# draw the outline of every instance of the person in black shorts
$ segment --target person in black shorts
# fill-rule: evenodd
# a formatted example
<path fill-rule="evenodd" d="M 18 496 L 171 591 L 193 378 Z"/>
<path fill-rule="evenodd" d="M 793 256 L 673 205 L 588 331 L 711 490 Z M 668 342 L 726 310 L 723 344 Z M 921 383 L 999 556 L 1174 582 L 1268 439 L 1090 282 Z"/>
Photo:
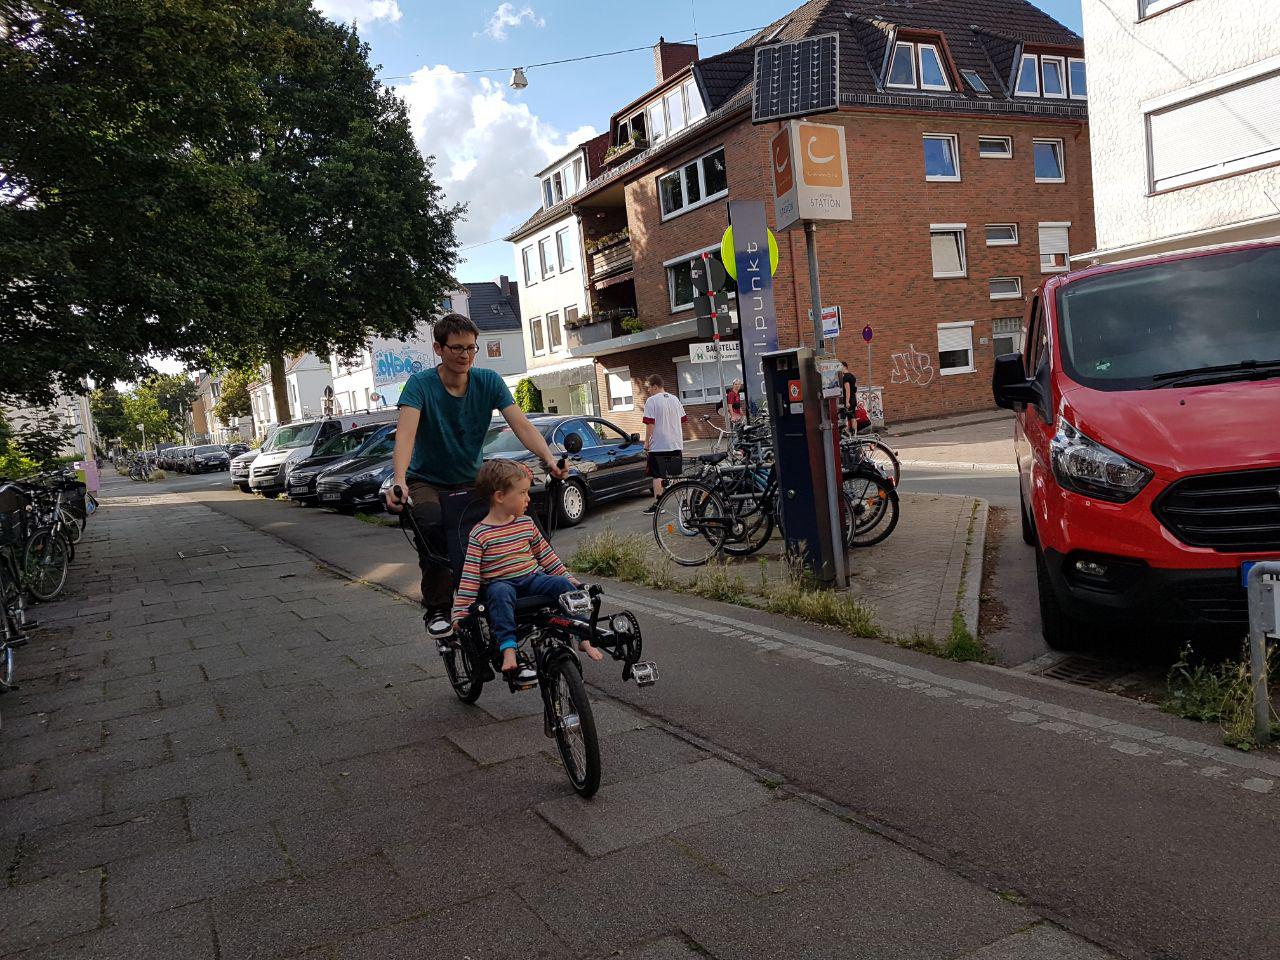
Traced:
<path fill-rule="evenodd" d="M 680 399 L 666 392 L 663 379 L 656 374 L 648 378 L 647 386 L 648 398 L 644 406 L 645 442 L 649 475 L 652 479 L 654 501 L 644 512 L 651 514 L 656 510 L 656 499 L 665 490 L 665 480 L 681 476 L 682 470 L 683 430 L 687 417 Z"/>
<path fill-rule="evenodd" d="M 856 430 L 857 386 L 856 377 L 851 373 L 848 361 L 841 361 L 843 372 L 840 379 L 841 387 L 843 412 L 846 430 L 852 433 Z"/>

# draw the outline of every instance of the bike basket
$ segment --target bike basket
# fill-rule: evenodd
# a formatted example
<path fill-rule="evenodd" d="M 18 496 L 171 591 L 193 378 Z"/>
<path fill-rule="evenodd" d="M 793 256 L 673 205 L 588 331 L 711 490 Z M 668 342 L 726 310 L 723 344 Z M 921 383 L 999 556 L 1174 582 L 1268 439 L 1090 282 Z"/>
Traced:
<path fill-rule="evenodd" d="M 0 546 L 20 546 L 25 542 L 26 524 L 26 511 L 31 499 L 17 485 L 11 484 L 0 484 Z"/>

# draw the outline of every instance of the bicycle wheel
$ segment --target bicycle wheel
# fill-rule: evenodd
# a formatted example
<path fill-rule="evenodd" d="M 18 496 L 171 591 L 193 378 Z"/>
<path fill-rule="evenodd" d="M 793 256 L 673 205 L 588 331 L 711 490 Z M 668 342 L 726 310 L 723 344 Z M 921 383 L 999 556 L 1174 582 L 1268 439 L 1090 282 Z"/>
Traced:
<path fill-rule="evenodd" d="M 477 701 L 483 689 L 484 683 L 482 667 L 474 663 L 467 649 L 468 644 L 461 641 L 458 647 L 441 654 L 449 681 L 457 697 L 464 703 L 472 704 Z"/>
<path fill-rule="evenodd" d="M 22 566 L 28 591 L 34 598 L 43 601 L 53 600 L 60 594 L 66 582 L 69 559 L 69 546 L 63 536 L 54 533 L 49 527 L 35 532 L 28 540 L 24 549 Z"/>
<path fill-rule="evenodd" d="M 858 440 L 867 459 L 881 469 L 884 474 L 888 477 L 895 488 L 899 484 L 901 468 L 897 455 L 886 443 L 876 437 L 866 437 Z"/>
<path fill-rule="evenodd" d="M 598 739 L 592 710 L 578 666 L 570 657 L 563 657 L 555 663 L 546 679 L 552 684 L 549 697 L 554 732 L 561 758 L 574 789 L 581 797 L 590 798 L 599 788 L 601 773 Z"/>
<path fill-rule="evenodd" d="M 59 509 L 63 520 L 63 528 L 68 539 L 72 545 L 79 543 L 82 537 L 83 531 L 82 521 L 66 507 L 64 506 Z"/>
<path fill-rule="evenodd" d="M 772 511 L 762 502 L 758 502 L 754 511 L 746 516 L 738 518 L 736 526 L 740 525 L 740 530 L 727 533 L 722 549 L 725 554 L 733 556 L 748 556 L 762 549 L 772 536 L 774 527 Z"/>
<path fill-rule="evenodd" d="M 721 500 L 709 486 L 701 481 L 688 481 L 670 486 L 657 501 L 653 518 L 653 529 L 656 542 L 663 551 L 677 563 L 686 566 L 704 565 L 719 551 L 724 541 L 728 520 Z"/>
<path fill-rule="evenodd" d="M 867 547 L 881 542 L 888 537 L 896 526 L 899 516 L 899 499 L 896 491 L 889 481 L 878 474 L 865 473 L 853 476 L 844 482 L 844 493 L 846 497 L 846 507 L 853 517 L 852 529 L 846 524 L 846 534 L 849 547 Z"/>

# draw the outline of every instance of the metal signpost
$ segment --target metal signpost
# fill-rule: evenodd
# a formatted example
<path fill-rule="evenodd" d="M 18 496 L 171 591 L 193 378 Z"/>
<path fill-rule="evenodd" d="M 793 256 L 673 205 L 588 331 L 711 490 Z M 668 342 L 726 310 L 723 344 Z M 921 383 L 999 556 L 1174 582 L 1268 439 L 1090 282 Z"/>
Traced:
<path fill-rule="evenodd" d="M 866 385 L 869 390 L 872 382 L 872 349 L 873 329 L 869 323 L 862 329 L 862 337 L 867 346 L 867 354 L 868 360 Z"/>
<path fill-rule="evenodd" d="M 726 278 L 726 272 L 722 264 L 708 252 L 704 252 L 698 260 L 693 261 L 691 271 L 696 293 L 695 302 L 699 317 L 703 316 L 703 302 L 707 304 L 713 325 L 713 348 L 718 375 L 724 425 L 727 432 L 731 425 L 731 416 L 724 383 L 721 334 L 731 332 L 731 316 L 728 310 L 727 295 L 722 294 Z"/>
<path fill-rule="evenodd" d="M 1254 699 L 1254 734 L 1259 747 L 1269 742 L 1271 729 L 1271 706 L 1267 680 L 1268 665 L 1267 650 L 1268 638 L 1275 639 L 1280 635 L 1280 561 L 1250 563 L 1244 571 L 1249 605 L 1251 676 Z"/>
<path fill-rule="evenodd" d="M 753 100 L 753 124 L 787 119 L 770 143 L 770 161 L 773 178 L 775 221 L 780 232 L 802 223 L 806 239 L 812 319 L 817 358 L 825 359 L 825 340 L 816 238 L 817 221 L 852 219 L 845 132 L 842 126 L 792 119 L 839 108 L 839 43 L 837 34 L 828 34 L 796 42 L 756 49 Z M 820 425 L 827 482 L 834 490 L 840 486 L 835 449 L 836 439 L 828 402 L 820 404 Z M 828 498 L 833 545 L 843 542 L 837 499 Z M 835 550 L 836 586 L 847 586 L 844 550 Z"/>

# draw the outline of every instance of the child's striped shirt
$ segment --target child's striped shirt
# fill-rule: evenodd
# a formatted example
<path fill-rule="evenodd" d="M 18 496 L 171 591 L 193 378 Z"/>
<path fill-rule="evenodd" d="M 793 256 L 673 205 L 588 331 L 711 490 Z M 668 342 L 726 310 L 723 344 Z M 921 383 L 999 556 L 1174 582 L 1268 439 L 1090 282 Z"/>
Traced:
<path fill-rule="evenodd" d="M 519 579 L 539 571 L 554 576 L 564 576 L 567 570 L 529 516 L 524 515 L 503 524 L 478 523 L 473 529 L 468 540 L 467 553 L 455 598 L 452 618 L 455 622 L 465 617 L 483 582 Z"/>

